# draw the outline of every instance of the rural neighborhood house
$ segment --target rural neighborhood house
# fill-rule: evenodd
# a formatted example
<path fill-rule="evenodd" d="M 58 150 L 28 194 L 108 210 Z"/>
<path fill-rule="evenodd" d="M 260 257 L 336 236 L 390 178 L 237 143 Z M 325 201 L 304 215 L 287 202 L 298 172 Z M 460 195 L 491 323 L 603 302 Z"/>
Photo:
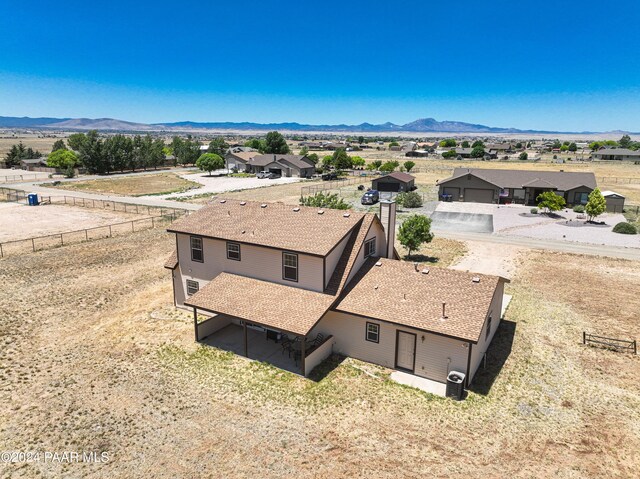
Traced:
<path fill-rule="evenodd" d="M 176 250 L 165 266 L 171 270 L 176 306 L 194 310 L 195 340 L 214 345 L 306 375 L 333 352 L 413 374 L 441 384 L 451 370 L 466 374 L 466 386 L 471 382 L 490 344 L 501 318 L 504 278 L 425 266 L 399 261 L 394 246 L 396 206 L 393 201 L 383 201 L 378 214 L 221 199 L 173 223 L 168 231 L 176 234 Z M 204 314 L 208 319 L 199 321 Z"/>

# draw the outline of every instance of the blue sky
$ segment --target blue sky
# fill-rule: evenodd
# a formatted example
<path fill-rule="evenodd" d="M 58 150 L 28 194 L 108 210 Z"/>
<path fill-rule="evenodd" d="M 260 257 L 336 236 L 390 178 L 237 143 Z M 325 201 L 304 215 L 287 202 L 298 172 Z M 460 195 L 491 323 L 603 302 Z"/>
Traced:
<path fill-rule="evenodd" d="M 542 0 L 444 1 L 291 1 L 175 2 L 141 0 L 122 2 L 0 0 L 0 116 L 110 117 L 147 123 L 185 120 L 326 123 L 392 122 L 401 124 L 425 117 L 473 122 L 495 126 L 573 131 L 640 130 L 640 2 L 628 0 L 607 2 Z"/>

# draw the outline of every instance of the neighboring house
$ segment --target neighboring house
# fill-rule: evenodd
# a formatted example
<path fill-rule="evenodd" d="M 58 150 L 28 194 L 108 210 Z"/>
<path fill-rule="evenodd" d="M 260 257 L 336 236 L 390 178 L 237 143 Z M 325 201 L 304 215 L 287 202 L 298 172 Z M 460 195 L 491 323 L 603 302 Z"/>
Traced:
<path fill-rule="evenodd" d="M 595 174 L 585 172 L 541 171 L 464 168 L 455 168 L 452 176 L 438 182 L 440 198 L 444 195 L 450 195 L 453 201 L 459 201 L 502 204 L 515 203 L 534 205 L 539 194 L 548 191 L 552 191 L 565 198 L 567 205 L 586 204 L 589 194 L 596 186 Z"/>
<path fill-rule="evenodd" d="M 406 158 L 407 157 L 428 157 L 428 151 L 424 150 L 412 150 L 414 151 L 409 151 L 405 153 Z"/>
<path fill-rule="evenodd" d="M 315 172 L 315 164 L 305 155 L 260 154 L 259 152 L 239 152 L 237 153 L 230 153 L 226 155 L 227 168 L 231 169 L 236 168 L 240 171 L 251 173 L 257 173 L 263 171 L 268 171 L 284 177 L 295 177 L 308 178 L 312 177 Z"/>
<path fill-rule="evenodd" d="M 514 151 L 513 145 L 509 143 L 489 143 L 485 145 L 485 149 L 489 154 L 502 155 L 513 153 Z"/>
<path fill-rule="evenodd" d="M 372 180 L 372 189 L 384 192 L 397 192 L 410 191 L 415 189 L 415 177 L 409 174 L 402 172 L 394 172 Z"/>
<path fill-rule="evenodd" d="M 394 247 L 396 210 L 393 201 L 382 201 L 380 214 L 292 206 L 279 203 L 264 204 L 232 200 L 219 200 L 173 223 L 168 231 L 176 234 L 176 250 L 165 265 L 172 273 L 175 305 L 194 310 L 195 339 L 306 375 L 332 352 L 404 371 L 442 384 L 451 370 L 465 373 L 467 387 L 483 359 L 500 322 L 505 278 L 425 266 L 398 260 Z M 285 335 L 293 341 L 293 359 L 289 359 L 283 347 L 268 340 L 283 341 Z M 211 317 L 199 323 L 198 314 Z M 305 341 L 316 339 L 312 346 Z"/>
<path fill-rule="evenodd" d="M 625 197 L 618 193 L 611 191 L 606 190 L 601 192 L 604 197 L 606 201 L 607 212 L 613 212 L 620 213 L 624 211 Z"/>
<path fill-rule="evenodd" d="M 40 158 L 36 159 L 26 159 L 20 160 L 20 166 L 22 170 L 32 171 L 36 168 L 45 167 L 47 166 L 46 158 Z"/>
<path fill-rule="evenodd" d="M 601 160 L 609 160 L 622 161 L 626 160 L 635 161 L 640 161 L 640 150 L 633 150 L 621 148 L 604 148 L 597 151 L 595 151 L 591 154 L 594 159 Z"/>
<path fill-rule="evenodd" d="M 473 148 L 455 148 L 454 150 L 456 153 L 458 157 L 465 158 L 471 158 L 471 153 L 472 155 Z"/>

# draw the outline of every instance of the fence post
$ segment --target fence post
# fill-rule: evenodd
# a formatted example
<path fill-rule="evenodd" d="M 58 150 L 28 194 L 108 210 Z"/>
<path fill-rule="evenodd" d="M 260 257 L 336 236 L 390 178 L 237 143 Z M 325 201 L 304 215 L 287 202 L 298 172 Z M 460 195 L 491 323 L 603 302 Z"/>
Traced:
<path fill-rule="evenodd" d="M 88 241 L 88 231 L 89 230 L 85 229 L 85 241 Z"/>
<path fill-rule="evenodd" d="M 633 342 L 633 346 L 634 354 L 637 354 L 637 343 L 635 339 Z"/>
<path fill-rule="evenodd" d="M 1 244 L 0 242 L 0 258 L 4 258 L 3 257 L 2 242 Z"/>
<path fill-rule="evenodd" d="M 583 331 L 583 344 L 586 344 L 586 332 Z"/>
<path fill-rule="evenodd" d="M 155 228 L 154 219 L 153 215 L 151 218 L 152 220 L 152 229 Z"/>
<path fill-rule="evenodd" d="M 61 232 L 60 236 L 61 242 L 61 246 L 64 246 L 63 239 L 63 235 Z"/>
<path fill-rule="evenodd" d="M 34 238 L 32 238 L 32 247 L 34 253 L 35 251 L 35 245 Z"/>
<path fill-rule="evenodd" d="M 134 223 L 133 219 L 131 223 L 132 225 L 132 232 L 136 231 L 134 229 Z"/>
<path fill-rule="evenodd" d="M 109 227 L 109 237 L 112 237 L 112 229 L 110 224 Z"/>
<path fill-rule="evenodd" d="M 138 214 L 138 206 L 136 203 L 136 214 Z"/>

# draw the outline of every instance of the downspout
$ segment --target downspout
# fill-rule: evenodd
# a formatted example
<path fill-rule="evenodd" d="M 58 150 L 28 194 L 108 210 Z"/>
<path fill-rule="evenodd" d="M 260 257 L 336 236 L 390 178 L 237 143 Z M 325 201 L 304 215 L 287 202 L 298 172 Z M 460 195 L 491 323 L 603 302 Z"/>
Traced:
<path fill-rule="evenodd" d="M 467 344 L 469 345 L 468 352 L 467 365 L 467 369 L 465 377 L 465 389 L 469 389 L 468 388 L 470 384 L 470 370 L 471 360 L 472 348 L 473 344 L 470 342 Z"/>

